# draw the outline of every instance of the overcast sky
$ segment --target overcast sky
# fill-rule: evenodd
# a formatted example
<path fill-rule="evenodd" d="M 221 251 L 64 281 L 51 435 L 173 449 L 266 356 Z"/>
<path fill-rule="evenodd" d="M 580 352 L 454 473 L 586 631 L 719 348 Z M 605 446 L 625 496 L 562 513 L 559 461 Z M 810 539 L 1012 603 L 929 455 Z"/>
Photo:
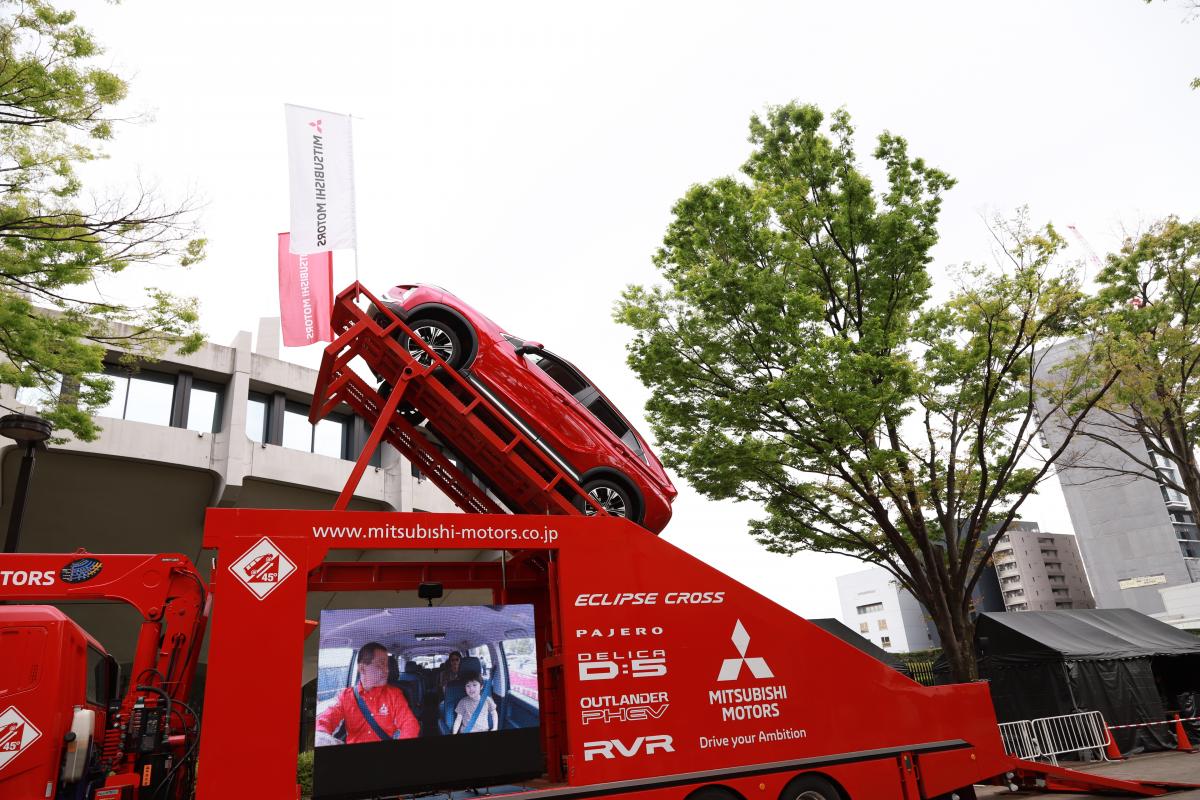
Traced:
<path fill-rule="evenodd" d="M 152 121 L 119 130 L 109 161 L 90 172 L 96 182 L 157 184 L 167 196 L 195 195 L 205 201 L 200 221 L 210 241 L 208 261 L 184 273 L 135 268 L 111 293 L 122 298 L 131 286 L 153 284 L 200 297 L 208 335 L 221 344 L 276 313 L 275 234 L 288 228 L 284 102 L 355 114 L 360 279 L 374 290 L 421 280 L 445 286 L 516 334 L 538 340 L 579 364 L 648 435 L 641 411 L 647 392 L 624 366 L 628 331 L 610 320 L 622 286 L 656 280 L 650 259 L 669 221 L 670 207 L 689 185 L 736 172 L 748 154 L 747 123 L 752 112 L 793 99 L 851 111 L 863 154 L 885 128 L 908 138 L 912 150 L 960 181 L 945 201 L 935 270 L 940 277 L 954 264 L 992 259 L 983 217 L 1029 205 L 1034 220 L 1076 225 L 1101 255 L 1117 246 L 1123 232 L 1170 213 L 1195 218 L 1200 177 L 1200 94 L 1187 86 L 1200 71 L 1200 23 L 1186 25 L 1181 3 L 1104 2 L 576 3 L 153 2 L 74 4 L 107 51 L 104 60 L 132 81 L 126 112 L 150 114 Z M 682 492 L 665 537 L 808 617 L 838 614 L 834 577 L 863 567 L 848 559 L 808 554 L 788 559 L 763 552 L 744 532 L 754 509 L 704 500 L 678 480 Z M 1071 532 L 1058 487 L 1049 486 L 1024 515 L 1051 530 Z M 349 252 L 335 256 L 335 284 L 354 279 Z M 313 349 L 285 351 L 284 357 L 314 366 L 320 355 Z"/>

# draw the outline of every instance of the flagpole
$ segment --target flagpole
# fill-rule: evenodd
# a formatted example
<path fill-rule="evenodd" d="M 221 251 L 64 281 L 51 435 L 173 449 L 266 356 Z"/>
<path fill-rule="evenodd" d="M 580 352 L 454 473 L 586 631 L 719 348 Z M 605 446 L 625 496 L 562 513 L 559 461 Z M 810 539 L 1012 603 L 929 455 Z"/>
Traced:
<path fill-rule="evenodd" d="M 355 243 L 353 259 L 355 282 L 359 282 L 357 215 L 357 179 L 354 167 L 353 126 L 353 113 L 348 113 L 350 163 L 352 182 L 352 202 L 354 206 L 352 216 L 354 227 L 354 239 Z"/>

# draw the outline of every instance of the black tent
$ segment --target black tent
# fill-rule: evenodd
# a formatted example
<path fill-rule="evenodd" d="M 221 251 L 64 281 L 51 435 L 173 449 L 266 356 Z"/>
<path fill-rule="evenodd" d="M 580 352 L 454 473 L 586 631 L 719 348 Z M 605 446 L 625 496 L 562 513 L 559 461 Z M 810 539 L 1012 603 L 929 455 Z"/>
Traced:
<path fill-rule="evenodd" d="M 1097 609 L 1043 612 L 982 613 L 976 622 L 976 642 L 981 676 L 990 680 L 993 701 L 1000 722 L 1100 710 L 1109 726 L 1165 720 L 1168 711 L 1182 710 L 1187 717 L 1195 714 L 1195 699 L 1200 689 L 1200 638 L 1130 609 Z M 1159 725 L 1115 732 L 1120 749 L 1170 749 L 1176 745 L 1172 726 Z"/>
<path fill-rule="evenodd" d="M 903 660 L 877 646 L 873 642 L 857 633 L 835 618 L 808 619 L 808 621 L 896 670 L 902 674 L 911 677 L 909 669 Z"/>

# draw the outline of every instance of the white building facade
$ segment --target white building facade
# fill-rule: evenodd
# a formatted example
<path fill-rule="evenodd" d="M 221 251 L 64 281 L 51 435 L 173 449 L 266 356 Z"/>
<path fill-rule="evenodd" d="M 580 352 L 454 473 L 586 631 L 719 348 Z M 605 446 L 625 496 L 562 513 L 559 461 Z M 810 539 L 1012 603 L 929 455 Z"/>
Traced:
<path fill-rule="evenodd" d="M 894 577 L 883 568 L 874 568 L 837 577 L 837 581 L 842 623 L 883 649 L 893 652 L 912 652 L 937 647 L 940 643 L 921 605 L 912 594 L 901 588 Z"/>

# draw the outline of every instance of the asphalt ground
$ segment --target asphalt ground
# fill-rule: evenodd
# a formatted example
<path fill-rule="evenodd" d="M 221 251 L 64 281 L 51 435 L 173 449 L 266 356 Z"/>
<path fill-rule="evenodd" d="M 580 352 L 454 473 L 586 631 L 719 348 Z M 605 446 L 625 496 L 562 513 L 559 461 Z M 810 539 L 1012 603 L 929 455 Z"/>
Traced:
<path fill-rule="evenodd" d="M 1063 766 L 1116 778 L 1141 779 L 1200 784 L 1200 753 L 1191 754 L 1173 751 L 1147 754 L 1133 757 L 1125 761 L 1076 766 L 1064 761 Z M 1047 800 L 1099 800 L 1113 795 L 1015 792 L 998 787 L 987 787 L 976 789 L 979 799 L 1035 797 Z M 1174 792 L 1163 796 L 1176 800 L 1200 800 L 1200 788 Z"/>

